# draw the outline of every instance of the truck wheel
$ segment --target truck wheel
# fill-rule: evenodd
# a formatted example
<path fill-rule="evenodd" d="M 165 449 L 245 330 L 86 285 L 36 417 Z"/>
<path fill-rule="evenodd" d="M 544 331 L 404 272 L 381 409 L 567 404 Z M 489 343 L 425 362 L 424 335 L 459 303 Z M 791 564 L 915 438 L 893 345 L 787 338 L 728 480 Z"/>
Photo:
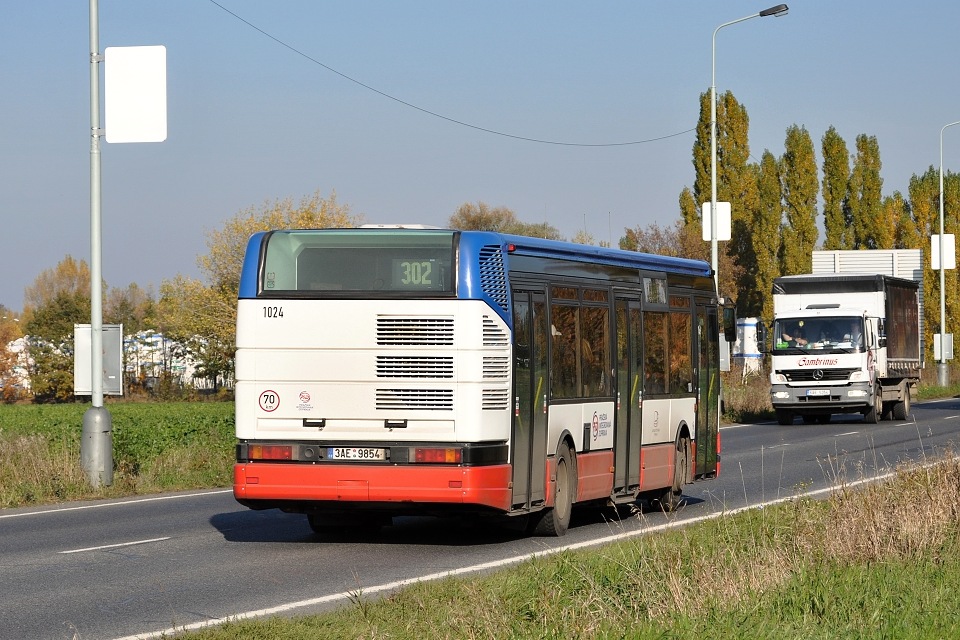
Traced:
<path fill-rule="evenodd" d="M 875 388 L 873 394 L 872 403 L 869 409 L 864 412 L 864 422 L 872 424 L 878 424 L 882 413 L 882 397 L 879 388 Z"/>
<path fill-rule="evenodd" d="M 788 410 L 782 409 L 776 409 L 776 416 L 778 424 L 786 426 L 787 425 L 792 425 L 794 421 L 794 416 L 793 412 Z"/>
<path fill-rule="evenodd" d="M 896 402 L 893 407 L 893 417 L 897 420 L 904 420 L 908 418 L 910 414 L 910 404 L 911 400 L 910 395 L 910 386 L 906 385 L 902 399 Z"/>

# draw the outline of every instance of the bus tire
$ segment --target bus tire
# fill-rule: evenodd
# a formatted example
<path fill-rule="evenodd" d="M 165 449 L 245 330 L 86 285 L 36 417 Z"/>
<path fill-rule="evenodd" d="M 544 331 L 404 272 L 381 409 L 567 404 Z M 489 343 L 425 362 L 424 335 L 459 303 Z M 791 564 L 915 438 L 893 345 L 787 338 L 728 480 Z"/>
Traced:
<path fill-rule="evenodd" d="M 571 518 L 573 502 L 577 484 L 575 460 L 572 453 L 566 444 L 561 444 L 556 455 L 556 476 L 554 502 L 554 507 L 545 509 L 535 516 L 536 520 L 533 527 L 533 534 L 541 536 L 563 536 L 567 531 Z"/>
<path fill-rule="evenodd" d="M 673 486 L 663 490 L 659 497 L 654 499 L 653 506 L 665 512 L 675 511 L 680 505 L 682 501 L 682 489 L 686 481 L 689 468 L 689 438 L 682 437 L 678 439 L 675 462 Z"/>

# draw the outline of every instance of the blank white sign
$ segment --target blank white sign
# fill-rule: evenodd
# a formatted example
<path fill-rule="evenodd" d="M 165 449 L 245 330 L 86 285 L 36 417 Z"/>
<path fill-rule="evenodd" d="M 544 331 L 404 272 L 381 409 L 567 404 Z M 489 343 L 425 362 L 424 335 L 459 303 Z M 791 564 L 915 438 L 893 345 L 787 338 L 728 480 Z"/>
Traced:
<path fill-rule="evenodd" d="M 133 47 L 109 47 L 105 49 L 105 85 L 104 89 L 105 103 L 105 133 L 107 142 L 116 143 L 143 142 L 160 142 L 167 138 L 166 91 L 166 50 L 164 46 L 137 46 Z"/>

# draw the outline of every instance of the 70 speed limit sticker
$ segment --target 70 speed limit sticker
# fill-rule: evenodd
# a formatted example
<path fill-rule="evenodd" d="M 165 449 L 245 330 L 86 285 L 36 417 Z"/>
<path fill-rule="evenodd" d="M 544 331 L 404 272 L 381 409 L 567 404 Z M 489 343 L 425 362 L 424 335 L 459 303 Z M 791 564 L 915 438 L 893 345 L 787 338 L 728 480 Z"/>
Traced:
<path fill-rule="evenodd" d="M 261 393 L 259 399 L 259 405 L 261 409 L 266 412 L 272 412 L 276 410 L 280 403 L 279 395 L 274 391 L 268 390 Z"/>

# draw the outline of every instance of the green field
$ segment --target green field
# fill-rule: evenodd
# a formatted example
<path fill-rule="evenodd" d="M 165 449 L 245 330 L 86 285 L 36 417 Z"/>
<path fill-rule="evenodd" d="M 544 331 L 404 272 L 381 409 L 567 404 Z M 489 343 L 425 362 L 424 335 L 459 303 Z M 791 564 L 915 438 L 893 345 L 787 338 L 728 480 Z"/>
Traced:
<path fill-rule="evenodd" d="M 225 402 L 185 403 L 113 403 L 106 405 L 112 417 L 115 470 L 113 486 L 95 490 L 90 487 L 80 466 L 80 446 L 83 416 L 89 405 L 77 404 L 42 405 L 0 405 L 0 507 L 22 506 L 88 498 L 98 498 L 176 490 L 227 486 L 231 484 L 234 455 L 234 404 Z"/>

